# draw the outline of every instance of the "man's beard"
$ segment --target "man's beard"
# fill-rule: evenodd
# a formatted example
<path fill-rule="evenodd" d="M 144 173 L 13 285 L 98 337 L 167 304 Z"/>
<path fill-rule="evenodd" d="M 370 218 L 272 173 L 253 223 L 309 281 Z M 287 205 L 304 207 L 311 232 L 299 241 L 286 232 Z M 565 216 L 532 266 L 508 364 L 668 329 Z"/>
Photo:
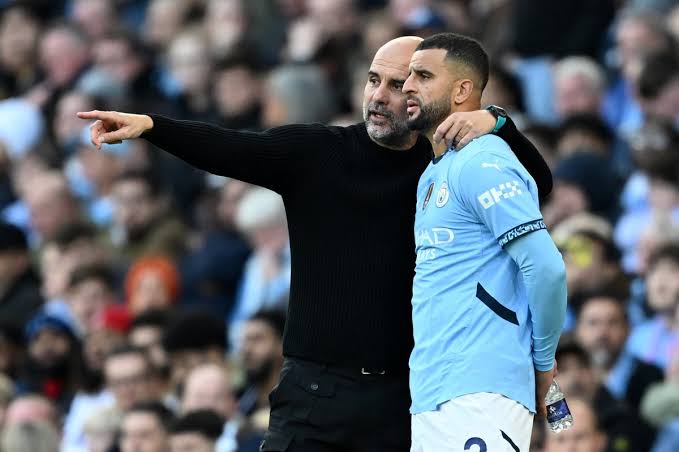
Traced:
<path fill-rule="evenodd" d="M 246 373 L 247 381 L 251 384 L 255 385 L 266 382 L 270 378 L 272 373 L 274 369 L 274 358 L 268 358 L 258 366 L 255 368 L 250 369 L 246 369 Z"/>
<path fill-rule="evenodd" d="M 448 117 L 451 113 L 450 100 L 445 96 L 427 105 L 420 104 L 420 113 L 416 117 L 408 119 L 407 123 L 409 130 L 427 131 L 432 129 L 442 123 L 444 119 Z"/>
<path fill-rule="evenodd" d="M 381 103 L 371 102 L 367 105 L 364 105 L 363 112 L 363 116 L 368 134 L 372 138 L 379 143 L 388 146 L 400 146 L 406 144 L 410 138 L 411 132 L 408 127 L 406 118 L 399 118 L 392 112 L 383 107 Z M 390 124 L 390 127 L 384 129 L 374 125 L 369 119 L 370 111 L 374 111 L 384 116 L 386 121 Z"/>

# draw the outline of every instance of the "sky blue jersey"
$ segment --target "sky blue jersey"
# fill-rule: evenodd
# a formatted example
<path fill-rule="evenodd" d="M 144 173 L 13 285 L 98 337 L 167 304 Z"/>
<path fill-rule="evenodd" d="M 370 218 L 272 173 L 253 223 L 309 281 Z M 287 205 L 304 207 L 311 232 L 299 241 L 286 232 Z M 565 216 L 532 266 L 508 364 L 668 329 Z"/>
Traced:
<path fill-rule="evenodd" d="M 462 395 L 478 392 L 499 393 L 535 411 L 535 379 L 532 347 L 530 314 L 526 290 L 519 267 L 503 248 L 519 237 L 546 228 L 540 212 L 536 183 L 505 142 L 497 136 L 487 135 L 474 140 L 460 152 L 450 150 L 430 164 L 420 178 L 417 194 L 415 233 L 417 258 L 412 301 L 415 345 L 410 358 L 410 383 L 412 399 L 411 413 L 435 410 L 439 404 Z"/>

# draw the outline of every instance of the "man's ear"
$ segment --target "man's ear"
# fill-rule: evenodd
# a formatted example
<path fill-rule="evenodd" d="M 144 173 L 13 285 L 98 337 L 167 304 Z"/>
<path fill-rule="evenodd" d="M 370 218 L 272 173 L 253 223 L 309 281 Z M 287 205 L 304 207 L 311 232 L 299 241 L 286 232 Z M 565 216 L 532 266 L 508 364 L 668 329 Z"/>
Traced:
<path fill-rule="evenodd" d="M 455 82 L 454 96 L 453 99 L 454 103 L 458 105 L 465 103 L 471 96 L 474 88 L 474 84 L 472 80 L 468 79 L 460 79 Z"/>

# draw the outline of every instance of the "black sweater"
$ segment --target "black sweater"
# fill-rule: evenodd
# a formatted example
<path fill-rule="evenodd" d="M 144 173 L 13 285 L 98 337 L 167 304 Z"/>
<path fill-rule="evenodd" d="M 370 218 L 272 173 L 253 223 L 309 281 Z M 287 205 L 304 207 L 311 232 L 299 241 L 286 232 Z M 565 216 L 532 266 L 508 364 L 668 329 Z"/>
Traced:
<path fill-rule="evenodd" d="M 141 136 L 155 145 L 201 169 L 269 188 L 282 195 L 287 213 L 292 263 L 290 298 L 284 340 L 284 355 L 318 362 L 348 366 L 405 371 L 412 346 L 411 299 L 415 260 L 414 227 L 416 189 L 419 177 L 433 156 L 428 140 L 421 136 L 414 147 L 406 151 L 395 151 L 377 145 L 369 138 L 364 124 L 334 127 L 319 124 L 283 126 L 259 133 L 230 130 L 199 122 L 174 120 L 151 114 L 155 127 Z M 551 189 L 551 173 L 535 148 L 508 121 L 501 134 L 536 180 L 540 193 L 547 194 Z"/>

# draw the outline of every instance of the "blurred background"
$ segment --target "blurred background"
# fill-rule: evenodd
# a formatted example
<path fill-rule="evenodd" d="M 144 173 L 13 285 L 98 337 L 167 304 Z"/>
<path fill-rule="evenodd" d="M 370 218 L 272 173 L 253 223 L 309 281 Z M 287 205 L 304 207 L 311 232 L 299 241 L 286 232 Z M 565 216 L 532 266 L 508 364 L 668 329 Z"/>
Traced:
<path fill-rule="evenodd" d="M 0 0 L 0 452 L 65 452 L 256 451 L 268 422 L 268 393 L 276 383 L 282 362 L 282 339 L 291 265 L 282 198 L 267 190 L 198 171 L 140 140 L 93 149 L 87 127 L 74 113 L 94 109 L 160 114 L 215 123 L 232 128 L 258 130 L 289 123 L 320 122 L 343 125 L 360 122 L 362 94 L 372 54 L 386 41 L 403 34 L 426 36 L 444 30 L 478 37 L 491 55 L 493 69 L 482 103 L 502 105 L 550 163 L 555 179 L 554 193 L 541 209 L 568 268 L 569 312 L 558 354 L 559 378 L 576 419 L 573 429 L 558 435 L 546 433 L 542 421 L 535 424 L 532 451 L 560 452 L 641 451 L 679 451 L 679 52 L 679 1 L 673 0 L 182 0 Z"/>

